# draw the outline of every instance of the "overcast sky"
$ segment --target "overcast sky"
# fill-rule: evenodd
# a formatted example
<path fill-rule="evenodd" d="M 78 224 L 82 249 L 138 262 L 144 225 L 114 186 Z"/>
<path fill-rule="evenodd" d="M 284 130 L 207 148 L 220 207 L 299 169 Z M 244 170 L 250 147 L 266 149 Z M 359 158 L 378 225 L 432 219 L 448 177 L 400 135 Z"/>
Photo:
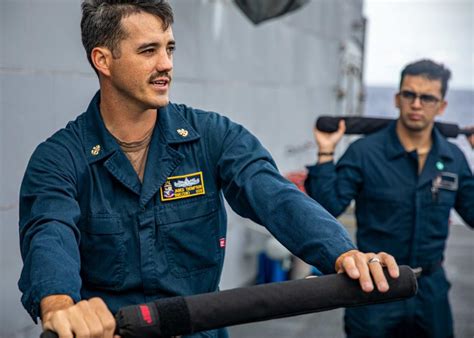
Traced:
<path fill-rule="evenodd" d="M 451 88 L 474 90 L 474 0 L 365 0 L 364 9 L 368 22 L 366 42 L 365 78 L 367 85 L 376 85 L 397 86 L 400 71 L 408 62 L 427 57 L 446 65 L 452 70 Z"/>

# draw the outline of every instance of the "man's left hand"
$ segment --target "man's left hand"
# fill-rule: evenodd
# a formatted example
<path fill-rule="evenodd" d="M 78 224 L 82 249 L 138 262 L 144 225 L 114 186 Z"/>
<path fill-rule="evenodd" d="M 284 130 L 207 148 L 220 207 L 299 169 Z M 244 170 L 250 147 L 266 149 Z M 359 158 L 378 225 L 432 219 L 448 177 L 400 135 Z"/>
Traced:
<path fill-rule="evenodd" d="M 394 257 L 384 252 L 376 253 L 363 253 L 357 250 L 351 250 L 338 257 L 335 266 L 337 273 L 346 273 L 350 278 L 359 280 L 362 290 L 366 292 L 370 292 L 374 290 L 374 283 L 376 284 L 378 291 L 383 292 L 388 291 L 389 287 L 382 268 L 386 265 L 389 275 L 393 278 L 399 278 L 399 269 Z"/>

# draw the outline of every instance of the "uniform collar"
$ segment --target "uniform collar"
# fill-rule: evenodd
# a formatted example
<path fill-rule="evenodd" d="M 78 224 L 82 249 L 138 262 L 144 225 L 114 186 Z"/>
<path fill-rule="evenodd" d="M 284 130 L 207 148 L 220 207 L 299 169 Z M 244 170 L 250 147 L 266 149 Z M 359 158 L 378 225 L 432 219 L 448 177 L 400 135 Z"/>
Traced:
<path fill-rule="evenodd" d="M 433 144 L 431 149 L 418 180 L 417 186 L 421 187 L 430 182 L 443 171 L 445 167 L 444 163 L 452 161 L 454 157 L 450 148 L 449 143 L 445 138 L 440 132 L 437 127 L 434 127 L 432 134 Z"/>
<path fill-rule="evenodd" d="M 96 162 L 109 156 L 120 149 L 120 147 L 105 125 L 100 113 L 100 91 L 98 91 L 90 102 L 85 115 L 85 121 L 86 127 L 84 130 L 84 150 L 89 163 Z M 182 143 L 192 141 L 201 137 L 181 114 L 175 104 L 168 104 L 167 106 L 160 108 L 158 112 L 159 116 L 157 125 L 162 136 L 166 143 L 171 144 Z"/>
<path fill-rule="evenodd" d="M 403 155 L 407 152 L 402 145 L 396 132 L 396 125 L 397 121 L 393 121 L 387 128 L 387 132 L 389 136 L 388 141 L 386 145 L 386 151 L 388 158 L 393 159 Z M 454 156 L 448 142 L 435 125 L 433 128 L 432 135 L 433 142 L 432 149 L 439 155 L 437 156 L 451 160 L 455 157 Z"/>
<path fill-rule="evenodd" d="M 85 121 L 86 127 L 84 130 L 84 150 L 89 163 L 95 162 L 107 157 L 121 148 L 110 133 L 106 128 L 103 120 L 101 116 L 99 107 L 100 101 L 100 90 L 94 96 L 89 105 L 85 114 Z"/>
<path fill-rule="evenodd" d="M 200 136 L 191 125 L 183 116 L 180 110 L 178 105 L 170 103 L 166 106 L 159 109 L 158 125 L 166 143 L 170 144 L 174 144 L 188 142 L 193 141 L 200 138 Z"/>
<path fill-rule="evenodd" d="M 444 158 L 450 160 L 454 160 L 455 157 L 449 144 L 449 142 L 441 133 L 435 125 L 433 129 L 432 138 L 433 136 L 433 144 L 434 148 L 437 152 L 439 157 Z"/>

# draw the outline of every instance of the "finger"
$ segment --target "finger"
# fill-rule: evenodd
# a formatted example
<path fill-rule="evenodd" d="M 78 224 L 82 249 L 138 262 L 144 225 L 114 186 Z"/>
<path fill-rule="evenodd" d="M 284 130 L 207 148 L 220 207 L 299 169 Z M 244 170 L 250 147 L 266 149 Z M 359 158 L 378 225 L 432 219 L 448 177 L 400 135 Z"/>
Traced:
<path fill-rule="evenodd" d="M 350 278 L 355 279 L 359 279 L 360 275 L 359 270 L 357 269 L 355 261 L 352 255 L 350 256 L 345 256 L 341 264 L 342 269 L 343 270 L 339 272 L 346 272 L 346 273 Z"/>
<path fill-rule="evenodd" d="M 346 130 L 346 124 L 344 119 L 341 119 L 339 122 L 338 128 L 338 132 L 340 132 L 340 134 L 344 134 Z"/>
<path fill-rule="evenodd" d="M 371 274 L 375 284 L 376 284 L 378 291 L 383 292 L 387 292 L 389 288 L 387 281 L 383 272 L 382 264 L 379 262 L 375 261 L 373 262 L 369 262 L 368 265 Z"/>
<path fill-rule="evenodd" d="M 326 135 L 331 133 L 329 133 L 319 129 L 316 127 L 314 127 L 313 131 L 314 135 Z"/>
<path fill-rule="evenodd" d="M 392 278 L 398 278 L 400 274 L 398 265 L 394 257 L 386 253 L 382 252 L 378 254 L 378 256 L 383 264 L 387 267 L 389 274 Z"/>
<path fill-rule="evenodd" d="M 105 303 L 101 298 L 92 298 L 89 302 L 102 324 L 104 331 L 104 335 L 103 333 L 104 338 L 109 338 L 113 337 L 115 331 L 116 325 L 115 319 Z"/>
<path fill-rule="evenodd" d="M 345 121 L 341 119 L 339 122 L 337 131 L 333 133 L 333 138 L 338 141 L 342 138 L 346 129 L 345 125 Z"/>
<path fill-rule="evenodd" d="M 104 332 L 101 322 L 90 303 L 87 301 L 80 301 L 77 305 L 82 313 L 83 318 L 88 328 L 90 338 L 104 338 L 103 334 Z"/>
<path fill-rule="evenodd" d="M 370 274 L 370 271 L 367 262 L 370 256 L 370 255 L 359 253 L 355 255 L 355 260 L 357 268 L 358 269 L 360 274 L 359 281 L 362 288 L 364 292 L 369 292 L 373 291 L 374 287 Z"/>
<path fill-rule="evenodd" d="M 90 336 L 90 332 L 85 320 L 84 319 L 83 314 L 79 307 L 76 305 L 67 309 L 69 321 L 70 321 L 71 325 L 72 332 L 75 334 L 74 337 L 79 338 L 83 338 L 87 337 L 88 338 Z"/>
<path fill-rule="evenodd" d="M 43 323 L 43 330 L 50 330 L 57 333 L 59 338 L 73 338 L 73 333 L 72 329 L 71 324 L 67 316 L 65 311 L 62 310 L 54 312 L 48 321 Z"/>

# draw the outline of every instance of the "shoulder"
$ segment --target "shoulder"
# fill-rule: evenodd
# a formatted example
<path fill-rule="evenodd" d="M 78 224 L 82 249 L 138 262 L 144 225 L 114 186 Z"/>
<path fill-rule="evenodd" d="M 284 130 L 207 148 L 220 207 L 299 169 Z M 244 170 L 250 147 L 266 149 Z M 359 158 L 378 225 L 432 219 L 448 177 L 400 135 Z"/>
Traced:
<path fill-rule="evenodd" d="M 459 146 L 445 139 L 443 141 L 443 155 L 447 155 L 451 157 L 453 161 L 455 168 L 458 168 L 458 170 L 464 170 L 466 167 L 469 168 L 469 165 L 466 157 L 464 153 L 459 147 Z"/>
<path fill-rule="evenodd" d="M 465 158 L 465 156 L 463 152 L 459 147 L 459 146 L 448 140 L 444 140 L 446 146 L 452 154 L 455 159 L 458 159 Z"/>
<path fill-rule="evenodd" d="M 57 131 L 51 136 L 39 144 L 31 156 L 30 163 L 35 161 L 57 163 L 63 165 L 74 162 L 79 158 L 81 153 L 83 153 L 82 139 L 81 126 L 83 122 L 83 115 L 79 115 L 75 120 L 70 122 L 63 128 Z"/>
<path fill-rule="evenodd" d="M 207 131 L 211 131 L 215 132 L 220 131 L 224 131 L 230 128 L 237 128 L 242 127 L 227 117 L 213 111 L 209 111 L 195 108 L 182 104 L 170 103 L 169 108 L 171 111 L 180 115 L 195 128 L 197 132 L 201 133 L 205 133 Z"/>
<path fill-rule="evenodd" d="M 371 151 L 378 150 L 376 149 L 382 150 L 384 145 L 387 141 L 389 137 L 388 132 L 384 129 L 377 132 L 359 138 L 353 142 L 351 144 L 347 150 L 351 149 L 352 151 L 363 152 L 370 148 Z"/>
<path fill-rule="evenodd" d="M 338 166 L 346 165 L 353 166 L 361 166 L 365 163 L 371 163 L 385 160 L 386 152 L 386 146 L 390 139 L 389 130 L 386 128 L 368 135 L 359 138 L 350 144 L 338 162 Z"/>
<path fill-rule="evenodd" d="M 442 135 L 438 130 L 434 129 L 433 137 L 435 154 L 434 155 L 446 164 L 446 170 L 452 172 L 456 172 L 460 174 L 465 175 L 472 176 L 472 172 L 469 164 L 465 154 L 458 145 L 452 142 Z"/>

